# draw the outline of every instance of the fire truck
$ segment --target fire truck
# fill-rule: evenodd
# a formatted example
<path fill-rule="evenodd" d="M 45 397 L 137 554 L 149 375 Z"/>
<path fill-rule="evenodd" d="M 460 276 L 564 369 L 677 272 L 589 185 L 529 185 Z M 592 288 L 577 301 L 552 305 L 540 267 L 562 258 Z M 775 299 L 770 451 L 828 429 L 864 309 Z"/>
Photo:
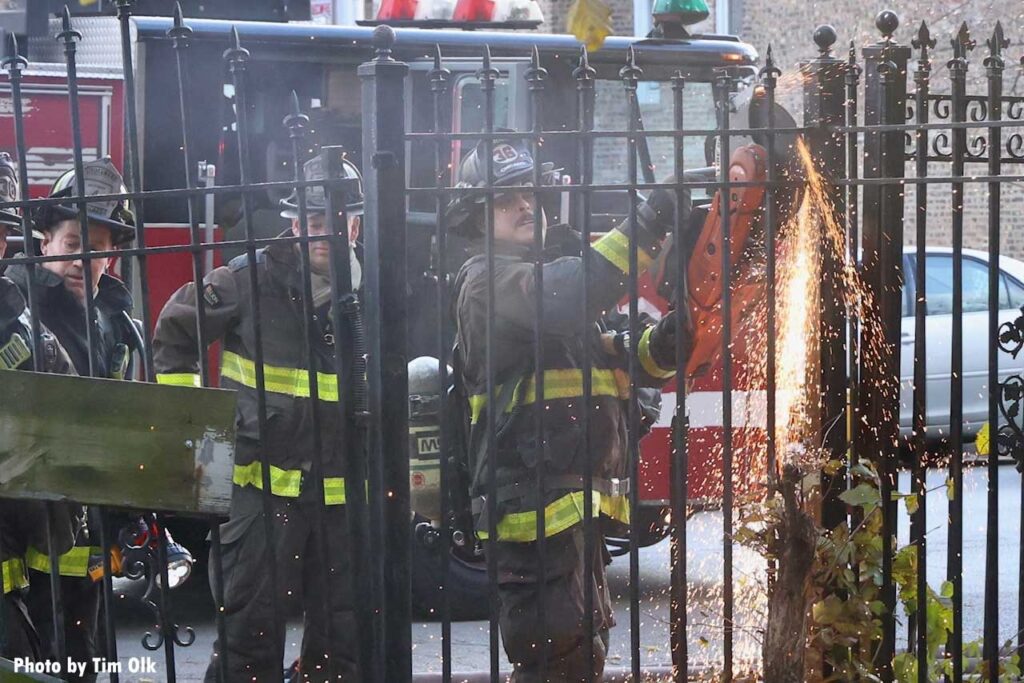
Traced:
<path fill-rule="evenodd" d="M 249 52 L 252 182 L 291 180 L 291 143 L 282 121 L 288 113 L 293 89 L 310 118 L 310 152 L 322 145 L 343 145 L 355 161 L 362 158 L 361 88 L 356 68 L 373 57 L 372 27 L 189 19 L 193 34 L 189 57 L 192 99 L 201 113 L 190 138 L 194 157 L 204 160 L 201 169 L 184 169 L 173 46 L 167 35 L 170 18 L 136 17 L 131 20 L 136 81 L 143 185 L 146 190 L 183 188 L 187 170 L 206 184 L 234 185 L 239 179 L 234 94 L 221 57 L 234 25 Z M 477 75 L 486 43 L 499 73 L 495 94 L 497 127 L 527 131 L 529 114 L 524 75 L 535 47 L 549 76 L 544 92 L 545 128 L 575 129 L 575 86 L 571 76 L 582 47 L 573 36 L 509 31 L 430 29 L 398 27 L 392 56 L 408 64 L 406 131 L 427 133 L 433 124 L 429 75 L 437 45 L 451 74 L 452 110 L 445 113 L 453 132 L 479 132 L 483 127 L 483 94 Z M 638 90 L 639 122 L 648 130 L 672 128 L 672 76 L 685 76 L 684 109 L 688 128 L 713 129 L 717 123 L 711 85 L 717 69 L 727 67 L 754 78 L 757 51 L 732 36 L 676 33 L 682 37 L 610 37 L 589 59 L 596 72 L 596 130 L 624 130 L 627 124 L 618 105 L 624 97 L 620 71 L 631 47 L 643 72 Z M 24 86 L 28 166 L 33 196 L 43 196 L 52 181 L 73 163 L 63 52 L 53 36 L 60 30 L 52 21 L 50 34 L 29 39 Z M 126 125 L 119 28 L 115 17 L 77 17 L 74 27 L 84 34 L 77 51 L 85 160 L 107 155 L 120 167 L 124 162 Z M 479 617 L 486 608 L 486 573 L 480 556 L 468 547 L 439 548 L 427 505 L 417 515 L 414 603 L 426 611 L 436 606 L 440 552 L 451 552 L 451 604 L 454 618 Z M 436 207 L 434 199 L 411 194 L 408 200 L 408 274 L 412 298 L 409 358 L 437 355 L 437 291 L 432 250 Z M 721 369 L 697 380 L 689 390 L 689 492 L 692 509 L 714 506 L 721 494 L 720 472 L 722 424 Z M 660 416 L 641 444 L 640 515 L 636 538 L 615 540 L 620 550 L 630 542 L 649 545 L 666 537 L 672 415 L 675 411 L 675 387 L 671 384 L 662 392 Z M 146 246 L 190 243 L 185 199 L 149 199 L 145 207 Z M 172 292 L 192 277 L 191 258 L 188 252 L 150 255 L 148 297 L 154 318 Z M 207 201 L 202 221 L 208 241 L 243 238 L 241 197 L 219 194 Z M 596 184 L 627 183 L 621 138 L 595 141 Z M 592 231 L 607 230 L 629 213 L 627 189 L 594 194 Z M 410 141 L 406 156 L 408 186 L 425 187 L 434 184 L 433 145 Z M 414 453 L 411 472 L 414 501 L 436 494 L 438 452 Z M 255 201 L 254 221 L 257 237 L 273 237 L 283 229 L 277 202 L 284 195 L 269 191 Z M 5 78 L 0 84 L 0 149 L 15 154 L 10 89 Z M 556 139 L 544 144 L 545 161 L 554 161 L 569 179 L 576 176 L 574 148 Z M 673 139 L 649 139 L 650 162 L 660 179 L 673 168 Z M 716 156 L 704 139 L 687 138 L 683 144 L 687 165 L 712 167 Z M 657 318 L 668 309 L 649 283 L 642 283 L 640 310 Z M 551 221 L 574 222 L 567 199 L 546 208 Z M 207 266 L 217 265 L 236 254 L 229 250 L 212 254 Z M 453 142 L 452 168 L 463 151 Z M 697 192 L 694 204 L 711 202 Z M 141 288 L 133 277 L 137 303 Z M 743 375 L 739 359 L 735 377 Z"/>

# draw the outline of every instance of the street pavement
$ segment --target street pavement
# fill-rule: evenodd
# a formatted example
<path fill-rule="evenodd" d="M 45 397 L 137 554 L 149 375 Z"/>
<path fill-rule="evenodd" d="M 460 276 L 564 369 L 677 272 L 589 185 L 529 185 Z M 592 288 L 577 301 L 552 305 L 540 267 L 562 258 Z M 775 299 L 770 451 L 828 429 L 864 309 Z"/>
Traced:
<path fill-rule="evenodd" d="M 692 665 L 721 663 L 721 600 L 723 553 L 721 512 L 697 513 L 688 523 L 689 628 L 688 639 Z M 644 668 L 669 665 L 669 543 L 663 542 L 640 551 L 639 576 L 640 657 Z M 979 638 L 982 632 L 985 562 L 985 536 L 987 501 L 985 468 L 972 468 L 965 471 L 964 520 L 964 624 L 966 639 Z M 1002 466 L 999 481 L 999 578 L 1000 638 L 1005 641 L 1017 632 L 1017 580 L 1020 549 L 1021 477 L 1012 467 Z M 764 621 L 763 587 L 765 568 L 760 558 L 744 548 L 734 547 L 734 571 L 736 603 L 735 657 L 740 669 L 742 661 L 756 659 L 759 649 L 759 631 Z M 212 603 L 204 586 L 198 581 L 175 594 L 174 611 L 177 623 L 195 629 L 195 642 L 188 648 L 175 647 L 175 664 L 178 681 L 201 681 L 215 636 Z M 156 675 L 122 675 L 122 681 L 166 680 L 167 672 L 162 651 L 149 653 L 141 644 L 142 637 L 153 628 L 152 619 L 131 595 L 133 586 L 122 586 L 122 596 L 119 601 L 118 638 L 119 659 L 126 662 L 131 657 L 153 657 L 157 668 Z M 929 581 L 936 590 L 946 575 L 948 501 L 944 486 L 945 470 L 931 470 L 928 475 L 927 518 L 927 568 Z M 615 559 L 609 570 L 609 585 L 615 602 L 616 626 L 612 631 L 608 666 L 630 666 L 629 562 L 627 556 Z M 452 670 L 457 672 L 486 671 L 489 666 L 487 621 L 452 623 Z M 418 672 L 441 672 L 441 626 L 435 622 L 415 622 L 412 629 L 414 670 Z M 286 656 L 289 661 L 297 655 L 301 640 L 301 621 L 297 618 L 289 622 Z M 908 542 L 908 526 L 905 508 L 901 504 L 900 543 Z M 909 491 L 909 475 L 901 476 L 900 491 Z M 906 628 L 901 626 L 899 642 L 905 643 Z M 502 652 L 502 669 L 509 668 Z"/>

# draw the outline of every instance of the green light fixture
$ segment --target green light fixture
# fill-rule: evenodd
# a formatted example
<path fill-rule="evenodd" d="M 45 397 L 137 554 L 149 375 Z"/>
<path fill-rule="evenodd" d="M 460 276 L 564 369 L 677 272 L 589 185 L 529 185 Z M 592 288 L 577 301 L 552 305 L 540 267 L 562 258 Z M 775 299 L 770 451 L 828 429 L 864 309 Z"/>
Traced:
<path fill-rule="evenodd" d="M 705 0 L 656 0 L 652 12 L 655 19 L 662 24 L 676 23 L 685 26 L 696 24 L 706 19 L 709 15 L 709 10 Z"/>

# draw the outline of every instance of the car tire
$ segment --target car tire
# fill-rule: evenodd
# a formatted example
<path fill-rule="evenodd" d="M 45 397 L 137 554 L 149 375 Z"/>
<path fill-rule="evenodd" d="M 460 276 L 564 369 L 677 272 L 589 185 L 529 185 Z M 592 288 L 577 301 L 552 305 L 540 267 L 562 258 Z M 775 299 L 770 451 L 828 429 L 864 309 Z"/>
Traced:
<path fill-rule="evenodd" d="M 450 615 L 453 621 L 485 620 L 489 617 L 488 583 L 486 559 L 482 558 L 467 559 L 450 547 L 446 548 L 438 535 L 432 538 L 423 532 L 422 524 L 429 524 L 426 519 L 418 516 L 413 520 L 412 561 L 411 571 L 413 607 L 421 618 L 440 621 L 442 612 L 443 581 L 442 552 L 448 552 L 449 588 L 448 592 Z"/>

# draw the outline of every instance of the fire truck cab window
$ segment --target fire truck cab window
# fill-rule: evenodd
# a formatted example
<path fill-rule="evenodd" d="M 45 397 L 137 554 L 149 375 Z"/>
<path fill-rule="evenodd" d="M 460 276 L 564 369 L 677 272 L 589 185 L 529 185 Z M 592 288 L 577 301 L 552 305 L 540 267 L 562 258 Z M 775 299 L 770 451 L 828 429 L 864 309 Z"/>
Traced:
<path fill-rule="evenodd" d="M 643 128 L 648 131 L 673 129 L 673 93 L 671 81 L 645 81 L 638 84 L 637 96 Z M 595 92 L 595 129 L 600 130 L 626 130 L 629 124 L 626 108 L 622 106 L 623 86 L 620 80 L 597 80 Z M 622 156 L 626 143 L 625 138 L 599 138 L 595 140 L 594 152 L 595 184 L 629 183 L 628 170 Z M 711 83 L 687 82 L 683 91 L 683 112 L 686 129 L 707 129 L 715 127 L 715 111 Z M 673 151 L 674 146 L 672 137 L 647 137 L 655 179 L 662 180 L 674 171 Z M 705 166 L 704 138 L 700 136 L 683 137 L 684 163 L 689 168 Z M 638 181 L 643 182 L 642 171 L 638 166 Z"/>

